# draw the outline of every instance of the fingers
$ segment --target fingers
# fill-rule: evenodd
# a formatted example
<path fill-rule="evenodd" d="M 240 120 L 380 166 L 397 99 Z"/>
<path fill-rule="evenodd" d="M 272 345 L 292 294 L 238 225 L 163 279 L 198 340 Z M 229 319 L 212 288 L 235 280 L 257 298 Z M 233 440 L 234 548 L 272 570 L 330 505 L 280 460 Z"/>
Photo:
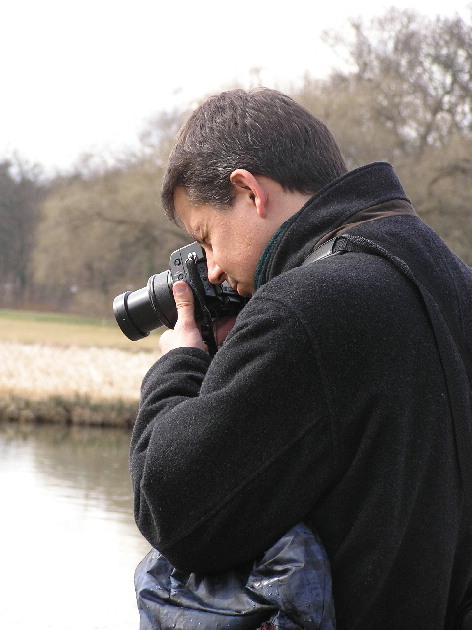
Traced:
<path fill-rule="evenodd" d="M 194 310 L 194 298 L 193 293 L 189 285 L 182 281 L 178 281 L 173 286 L 173 294 L 177 309 L 178 317 L 176 324 L 174 328 L 163 333 L 160 338 L 160 344 L 161 353 L 164 354 L 175 348 L 182 347 L 196 347 L 206 351 L 207 349 L 203 341 L 200 330 L 195 321 Z"/>
<path fill-rule="evenodd" d="M 177 321 L 174 328 L 163 333 L 160 338 L 160 344 L 161 353 L 164 354 L 175 348 L 182 347 L 196 347 L 208 352 L 208 346 L 204 343 L 200 329 L 195 320 L 194 305 L 194 295 L 190 286 L 186 283 L 182 281 L 178 281 L 173 286 L 173 295 L 177 310 Z M 230 317 L 216 322 L 214 331 L 218 347 L 222 344 L 227 335 L 234 325 L 235 317 Z"/>
<path fill-rule="evenodd" d="M 190 325 L 192 328 L 196 327 L 194 313 L 194 297 L 190 286 L 186 283 L 182 281 L 178 281 L 173 286 L 173 294 L 177 309 L 178 315 L 178 323 L 186 327 Z"/>

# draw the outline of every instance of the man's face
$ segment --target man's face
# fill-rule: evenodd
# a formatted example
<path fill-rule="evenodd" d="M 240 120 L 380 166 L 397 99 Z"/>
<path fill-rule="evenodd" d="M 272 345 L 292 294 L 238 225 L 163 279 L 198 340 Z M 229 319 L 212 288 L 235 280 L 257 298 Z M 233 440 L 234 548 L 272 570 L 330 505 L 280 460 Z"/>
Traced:
<path fill-rule="evenodd" d="M 259 259 L 273 232 L 273 226 L 259 216 L 254 203 L 249 194 L 237 195 L 232 206 L 224 209 L 218 209 L 208 204 L 192 205 L 184 189 L 178 187 L 174 194 L 174 202 L 176 213 L 191 238 L 199 242 L 206 252 L 209 280 L 216 285 L 226 280 L 242 296 L 252 296 L 254 289 L 254 276 Z"/>

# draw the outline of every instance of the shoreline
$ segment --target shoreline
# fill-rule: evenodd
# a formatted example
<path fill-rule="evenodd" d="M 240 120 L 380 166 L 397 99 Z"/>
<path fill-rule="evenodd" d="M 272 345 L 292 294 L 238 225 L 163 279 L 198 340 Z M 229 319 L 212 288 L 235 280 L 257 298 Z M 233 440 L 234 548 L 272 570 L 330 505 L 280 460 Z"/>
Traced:
<path fill-rule="evenodd" d="M 0 422 L 50 424 L 123 428 L 129 429 L 133 426 L 138 408 L 141 382 L 147 371 L 158 357 L 148 351 L 134 352 L 113 348 L 42 345 L 41 344 L 0 343 Z"/>
<path fill-rule="evenodd" d="M 134 401 L 93 399 L 87 396 L 66 397 L 57 395 L 37 399 L 28 397 L 23 393 L 0 392 L 0 423 L 35 424 L 55 424 L 65 426 L 89 426 L 131 429 L 135 420 L 139 404 L 138 400 Z"/>

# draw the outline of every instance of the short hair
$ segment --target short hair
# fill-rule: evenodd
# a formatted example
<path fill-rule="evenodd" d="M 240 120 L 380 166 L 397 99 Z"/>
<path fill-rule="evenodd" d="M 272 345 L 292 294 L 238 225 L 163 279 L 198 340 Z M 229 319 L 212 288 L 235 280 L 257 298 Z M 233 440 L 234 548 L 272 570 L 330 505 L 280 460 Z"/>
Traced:
<path fill-rule="evenodd" d="M 230 206 L 233 199 L 233 189 L 230 179 L 231 173 L 238 168 L 246 169 L 254 175 L 266 176 L 278 182 L 284 189 L 313 195 L 321 188 L 347 171 L 342 154 L 333 136 L 325 124 L 288 96 L 276 90 L 265 88 L 257 88 L 248 91 L 241 89 L 230 90 L 208 98 L 194 111 L 182 126 L 175 140 L 164 175 L 161 196 L 163 207 L 168 217 L 175 221 L 174 192 L 179 187 L 184 189 L 191 203 L 197 205 L 205 203 L 221 208 Z"/>

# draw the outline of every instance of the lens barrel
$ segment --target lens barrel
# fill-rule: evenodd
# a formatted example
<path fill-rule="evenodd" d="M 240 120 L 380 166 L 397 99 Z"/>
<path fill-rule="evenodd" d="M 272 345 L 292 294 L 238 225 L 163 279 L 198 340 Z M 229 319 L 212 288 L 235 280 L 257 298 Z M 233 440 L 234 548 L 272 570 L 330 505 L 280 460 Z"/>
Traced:
<path fill-rule="evenodd" d="M 169 272 L 165 271 L 150 277 L 146 287 L 132 292 L 128 291 L 116 297 L 113 303 L 113 310 L 117 323 L 124 334 L 132 341 L 136 341 L 148 336 L 150 332 L 162 326 L 171 328 L 175 325 L 177 318 L 175 303 L 173 299 L 171 279 Z"/>

